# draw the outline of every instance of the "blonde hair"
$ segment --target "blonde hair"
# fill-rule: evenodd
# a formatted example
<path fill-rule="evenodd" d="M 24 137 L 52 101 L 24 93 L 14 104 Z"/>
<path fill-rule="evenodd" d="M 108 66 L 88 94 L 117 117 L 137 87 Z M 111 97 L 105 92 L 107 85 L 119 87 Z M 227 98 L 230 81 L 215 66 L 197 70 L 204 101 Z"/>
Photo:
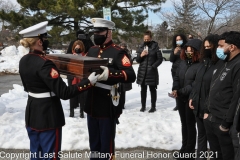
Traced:
<path fill-rule="evenodd" d="M 35 38 L 24 38 L 20 40 L 20 44 L 26 48 L 31 48 L 34 44 L 35 46 L 36 41 L 40 39 L 37 37 L 33 37 Z"/>
<path fill-rule="evenodd" d="M 73 45 L 72 47 L 72 51 L 73 53 L 75 48 L 78 44 L 79 45 L 82 52 L 85 52 L 85 47 L 82 41 L 80 40 L 76 40 Z"/>

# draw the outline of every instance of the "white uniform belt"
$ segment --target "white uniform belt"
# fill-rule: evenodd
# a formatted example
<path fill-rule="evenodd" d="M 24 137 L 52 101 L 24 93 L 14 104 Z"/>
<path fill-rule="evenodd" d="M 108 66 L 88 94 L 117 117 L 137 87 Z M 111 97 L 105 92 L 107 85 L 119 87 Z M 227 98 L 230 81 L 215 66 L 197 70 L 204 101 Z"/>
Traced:
<path fill-rule="evenodd" d="M 36 93 L 28 92 L 29 96 L 36 98 L 45 98 L 54 96 L 56 95 L 52 92 Z"/>
<path fill-rule="evenodd" d="M 103 88 L 104 89 L 111 90 L 112 88 L 112 86 L 108 85 L 102 83 L 96 82 L 95 87 Z"/>

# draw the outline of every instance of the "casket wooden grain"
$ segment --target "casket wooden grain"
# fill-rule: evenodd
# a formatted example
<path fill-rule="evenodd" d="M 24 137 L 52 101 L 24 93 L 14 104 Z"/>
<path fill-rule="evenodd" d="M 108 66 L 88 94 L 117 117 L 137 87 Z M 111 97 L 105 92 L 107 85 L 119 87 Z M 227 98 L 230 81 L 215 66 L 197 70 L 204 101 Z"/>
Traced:
<path fill-rule="evenodd" d="M 100 59 L 98 58 L 81 56 L 69 54 L 49 54 L 45 56 L 48 59 L 52 60 L 59 70 L 61 74 L 65 75 L 69 75 L 77 77 L 83 79 L 81 78 L 85 78 L 89 76 L 91 72 L 95 71 L 99 73 L 101 71 L 100 66 L 107 66 L 108 62 L 108 60 L 104 59 Z"/>

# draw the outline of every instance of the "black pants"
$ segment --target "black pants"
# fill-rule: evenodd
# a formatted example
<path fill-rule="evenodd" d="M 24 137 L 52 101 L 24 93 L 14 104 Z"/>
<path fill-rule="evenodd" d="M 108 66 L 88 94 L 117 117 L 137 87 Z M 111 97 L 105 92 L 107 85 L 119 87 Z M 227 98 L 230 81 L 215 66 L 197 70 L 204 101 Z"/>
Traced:
<path fill-rule="evenodd" d="M 149 86 L 151 97 L 151 101 L 152 107 L 155 107 L 156 105 L 156 98 L 157 100 L 156 88 L 158 87 L 154 86 Z M 147 85 L 141 85 L 141 100 L 142 106 L 144 106 L 145 108 L 146 104 L 147 92 Z"/>
<path fill-rule="evenodd" d="M 196 160 L 206 160 L 206 157 L 202 155 L 204 154 L 202 153 L 208 153 L 206 152 L 207 150 L 207 138 L 206 131 L 204 126 L 203 119 L 198 117 L 196 117 L 197 127 L 198 131 L 197 150 L 197 156 Z"/>
<path fill-rule="evenodd" d="M 87 91 L 83 91 L 85 92 L 81 93 L 78 95 L 74 97 L 69 99 L 70 107 L 70 109 L 73 109 L 79 107 L 79 103 L 80 105 L 80 110 L 83 111 L 84 109 L 85 102 Z M 72 85 L 72 83 L 73 77 L 68 77 L 68 85 Z"/>
<path fill-rule="evenodd" d="M 177 98 L 177 104 L 179 113 L 182 126 L 182 146 L 180 150 L 180 153 L 195 153 L 196 137 L 196 133 L 195 122 L 196 124 L 195 116 L 192 110 L 188 106 L 188 101 L 184 101 L 179 98 Z"/>
<path fill-rule="evenodd" d="M 230 129 L 230 130 L 229 134 L 230 132 L 230 136 L 232 140 L 233 145 L 235 154 L 235 160 L 240 160 L 240 144 L 238 132 L 236 129 L 236 126 L 238 119 L 235 115 L 233 124 Z"/>
<path fill-rule="evenodd" d="M 220 123 L 215 121 L 215 120 L 210 121 L 209 118 L 210 117 L 209 115 L 208 119 L 204 119 L 204 125 L 206 130 L 207 138 L 209 142 L 211 152 L 209 153 L 214 153 L 213 158 L 211 159 L 224 160 L 234 160 L 234 149 L 231 138 L 228 131 L 226 132 L 222 131 L 219 129 Z"/>
<path fill-rule="evenodd" d="M 120 107 L 123 108 L 125 107 L 126 91 L 121 91 L 121 93 L 119 103 Z"/>
<path fill-rule="evenodd" d="M 116 124 L 116 120 L 111 118 L 96 118 L 92 117 L 89 115 L 87 115 L 87 121 L 89 137 L 90 150 L 93 154 L 94 155 L 94 153 L 98 153 L 107 155 L 106 153 L 113 155 L 114 155 L 115 151 L 115 144 Z M 90 158 L 90 160 L 108 160 L 113 157 L 112 156 L 110 157 L 108 156 L 104 158 L 101 158 L 94 156 Z"/>

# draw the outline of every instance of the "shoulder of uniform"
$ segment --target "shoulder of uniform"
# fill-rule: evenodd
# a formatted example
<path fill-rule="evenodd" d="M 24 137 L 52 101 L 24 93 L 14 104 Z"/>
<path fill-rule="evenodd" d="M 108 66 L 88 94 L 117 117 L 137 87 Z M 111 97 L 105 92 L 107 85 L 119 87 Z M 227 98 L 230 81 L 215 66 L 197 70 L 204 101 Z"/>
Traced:
<path fill-rule="evenodd" d="M 97 45 L 93 46 L 90 48 L 99 48 L 99 46 Z"/>
<path fill-rule="evenodd" d="M 119 50 L 123 49 L 121 47 L 116 44 L 113 43 L 112 45 L 115 49 Z"/>
<path fill-rule="evenodd" d="M 48 60 L 45 56 L 44 54 L 37 54 L 29 53 L 26 55 L 24 56 L 33 56 L 39 58 L 44 61 Z"/>

